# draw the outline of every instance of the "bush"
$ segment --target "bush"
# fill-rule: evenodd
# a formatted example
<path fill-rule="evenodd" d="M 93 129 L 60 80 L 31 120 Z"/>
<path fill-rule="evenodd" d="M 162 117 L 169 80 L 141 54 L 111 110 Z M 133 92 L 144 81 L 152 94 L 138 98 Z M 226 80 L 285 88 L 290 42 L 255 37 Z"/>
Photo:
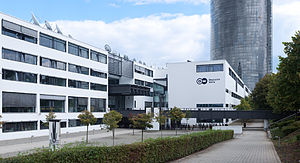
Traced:
<path fill-rule="evenodd" d="M 296 126 L 290 125 L 292 126 L 286 126 L 282 127 L 282 132 L 284 133 L 284 137 L 285 136 L 297 130 L 298 128 Z"/>
<path fill-rule="evenodd" d="M 283 138 L 285 136 L 281 129 L 279 129 L 278 127 L 270 130 L 271 132 L 271 134 L 274 140 L 275 136 L 277 136 L 281 138 Z"/>
<path fill-rule="evenodd" d="M 132 144 L 108 147 L 87 146 L 71 147 L 66 147 L 59 150 L 53 152 L 46 150 L 41 151 L 33 154 L 17 156 L 16 157 L 6 158 L 0 161 L 8 163 L 31 162 L 77 162 L 81 163 L 90 162 L 165 162 L 181 158 L 188 155 L 206 148 L 215 143 L 230 139 L 233 137 L 233 131 L 229 130 L 225 131 L 218 130 L 194 133 L 188 135 L 184 135 L 179 137 L 172 137 L 153 139 L 149 139 L 142 143 L 136 143 Z"/>
<path fill-rule="evenodd" d="M 296 135 L 296 139 L 299 143 L 300 141 L 300 135 Z"/>
<path fill-rule="evenodd" d="M 288 125 L 295 122 L 295 120 L 293 119 L 289 120 L 288 120 L 276 123 L 272 125 L 271 124 L 271 128 L 276 128 L 277 127 L 281 128 L 285 126 L 289 126 Z"/>

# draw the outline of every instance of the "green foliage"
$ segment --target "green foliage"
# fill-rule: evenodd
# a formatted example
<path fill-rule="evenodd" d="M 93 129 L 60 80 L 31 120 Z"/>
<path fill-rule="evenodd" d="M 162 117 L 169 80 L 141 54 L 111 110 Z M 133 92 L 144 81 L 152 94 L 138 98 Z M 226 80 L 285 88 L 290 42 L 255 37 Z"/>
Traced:
<path fill-rule="evenodd" d="M 87 129 L 86 136 L 86 143 L 88 143 L 88 126 L 90 125 L 94 125 L 92 124 L 96 123 L 97 120 L 92 113 L 87 110 L 83 110 L 85 111 L 82 111 L 82 113 L 78 115 L 78 117 L 80 120 L 82 124 L 86 125 Z"/>
<path fill-rule="evenodd" d="M 283 129 L 281 129 L 284 134 L 284 136 L 285 136 L 297 130 L 298 128 L 296 126 L 290 125 L 292 126 L 285 126 L 281 128 Z"/>
<path fill-rule="evenodd" d="M 295 122 L 295 120 L 293 119 L 289 120 L 287 120 L 273 124 L 272 126 L 271 124 L 271 128 L 274 128 L 279 127 L 280 129 L 285 126 L 287 126 Z"/>
<path fill-rule="evenodd" d="M 188 135 L 184 135 L 179 137 L 169 137 L 156 139 L 152 139 L 148 140 L 143 143 L 137 143 L 125 145 L 108 147 L 86 146 L 75 147 L 65 148 L 60 149 L 54 152 L 48 150 L 44 150 L 37 153 L 27 155 L 8 158 L 1 160 L 1 162 L 8 163 L 41 163 L 56 162 L 60 163 L 67 162 L 73 163 L 100 162 L 126 162 L 130 163 L 143 162 L 151 162 L 155 163 L 162 162 L 166 162 L 178 159 L 204 149 L 216 143 L 233 138 L 233 131 L 225 131 L 215 130 L 213 131 L 209 130 L 209 131 L 194 133 Z"/>
<path fill-rule="evenodd" d="M 82 113 L 78 115 L 78 117 L 80 120 L 82 124 L 86 125 L 86 126 L 95 124 L 97 120 L 92 113 L 86 110 L 85 110 L 83 111 L 82 112 Z"/>
<path fill-rule="evenodd" d="M 164 113 L 163 111 L 160 111 L 159 115 L 155 116 L 156 121 L 160 124 L 160 126 L 164 125 L 167 119 L 167 117 Z"/>
<path fill-rule="evenodd" d="M 53 108 L 50 108 L 50 112 L 49 112 L 47 116 L 46 114 L 46 121 L 45 126 L 49 126 L 49 120 L 55 119 L 56 117 L 55 113 L 53 112 Z"/>
<path fill-rule="evenodd" d="M 269 90 L 270 83 L 271 83 L 275 75 L 273 74 L 266 74 L 256 85 L 250 96 L 254 111 L 255 110 L 273 110 L 273 108 L 269 105 L 267 101 L 267 97 Z"/>
<path fill-rule="evenodd" d="M 121 114 L 118 112 L 114 110 L 113 110 L 108 113 L 104 114 L 104 118 L 103 121 L 107 126 L 108 124 L 108 129 L 111 130 L 115 129 L 113 128 L 117 128 L 119 127 L 118 124 L 122 119 L 122 114 Z"/>
<path fill-rule="evenodd" d="M 175 121 L 178 122 L 182 120 L 182 118 L 186 117 L 185 116 L 185 115 L 181 110 L 180 108 L 174 107 L 170 112 L 170 118 Z"/>
<path fill-rule="evenodd" d="M 300 97 L 299 99 L 300 91 L 300 30 L 292 38 L 292 42 L 287 42 L 283 43 L 285 47 L 284 51 L 288 57 L 279 57 L 280 62 L 278 68 L 277 67 L 278 72 L 275 76 L 274 80 L 270 83 L 268 96 L 267 97 L 267 101 L 274 109 L 274 111 L 280 113 L 288 111 L 297 111 L 300 107 Z"/>
<path fill-rule="evenodd" d="M 300 135 L 296 135 L 296 138 L 299 143 L 300 141 Z"/>
<path fill-rule="evenodd" d="M 247 97 L 243 98 L 242 98 L 239 105 L 235 106 L 234 108 L 238 110 L 252 110 L 251 106 L 249 102 L 249 98 Z"/>
<path fill-rule="evenodd" d="M 141 113 L 143 114 L 138 114 L 138 115 L 133 117 L 132 119 L 133 119 L 132 121 L 135 127 L 136 128 L 143 129 L 143 130 L 147 128 L 151 128 L 154 126 L 151 124 L 152 120 L 152 116 L 151 114 Z"/>

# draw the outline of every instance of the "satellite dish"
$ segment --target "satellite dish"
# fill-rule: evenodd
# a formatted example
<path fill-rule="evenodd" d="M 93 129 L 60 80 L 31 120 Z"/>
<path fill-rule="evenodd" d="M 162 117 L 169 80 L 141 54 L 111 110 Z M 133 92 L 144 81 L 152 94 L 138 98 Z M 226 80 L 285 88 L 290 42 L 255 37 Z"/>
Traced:
<path fill-rule="evenodd" d="M 57 33 L 62 34 L 63 34 L 61 30 L 60 29 L 56 23 L 56 27 Z"/>
<path fill-rule="evenodd" d="M 40 26 L 40 25 L 37 19 L 32 12 L 32 18 L 33 24 Z"/>
<path fill-rule="evenodd" d="M 107 44 L 106 43 L 104 47 L 106 51 L 110 53 L 112 51 L 110 46 Z"/>
<path fill-rule="evenodd" d="M 49 22 L 47 21 L 45 21 L 45 25 L 48 30 L 52 30 L 52 28 Z"/>

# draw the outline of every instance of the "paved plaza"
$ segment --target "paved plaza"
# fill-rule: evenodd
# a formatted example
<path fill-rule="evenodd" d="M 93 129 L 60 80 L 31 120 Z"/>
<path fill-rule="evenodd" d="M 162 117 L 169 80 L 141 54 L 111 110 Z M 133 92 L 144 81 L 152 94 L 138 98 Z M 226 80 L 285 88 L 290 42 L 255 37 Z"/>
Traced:
<path fill-rule="evenodd" d="M 198 162 L 205 163 L 280 163 L 280 160 L 271 140 L 268 139 L 266 133 L 263 131 L 244 131 L 242 135 L 235 136 L 234 139 L 219 143 L 212 146 L 205 150 L 196 153 L 181 159 L 173 162 L 175 163 L 194 163 Z M 259 124 L 248 124 L 252 127 L 259 126 L 263 126 L 260 122 Z"/>

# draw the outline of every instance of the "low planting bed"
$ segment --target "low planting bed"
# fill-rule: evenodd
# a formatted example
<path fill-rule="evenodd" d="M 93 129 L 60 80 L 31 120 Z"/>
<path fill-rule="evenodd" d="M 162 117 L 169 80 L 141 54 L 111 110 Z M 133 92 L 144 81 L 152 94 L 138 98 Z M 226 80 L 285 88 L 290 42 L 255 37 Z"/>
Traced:
<path fill-rule="evenodd" d="M 233 131 L 229 130 L 225 131 L 217 130 L 209 130 L 209 131 L 187 134 L 189 135 L 183 135 L 179 137 L 170 137 L 154 139 L 149 139 L 142 143 L 135 143 L 126 145 L 122 145 L 110 147 L 88 146 L 65 147 L 58 150 L 54 152 L 44 149 L 39 152 L 32 154 L 26 155 L 22 155 L 10 158 L 0 159 L 0 162 L 14 163 L 25 162 L 65 162 L 80 162 L 84 163 L 89 162 L 154 162 L 165 162 L 178 159 L 204 149 L 216 143 L 223 141 L 228 140 L 233 138 Z"/>

